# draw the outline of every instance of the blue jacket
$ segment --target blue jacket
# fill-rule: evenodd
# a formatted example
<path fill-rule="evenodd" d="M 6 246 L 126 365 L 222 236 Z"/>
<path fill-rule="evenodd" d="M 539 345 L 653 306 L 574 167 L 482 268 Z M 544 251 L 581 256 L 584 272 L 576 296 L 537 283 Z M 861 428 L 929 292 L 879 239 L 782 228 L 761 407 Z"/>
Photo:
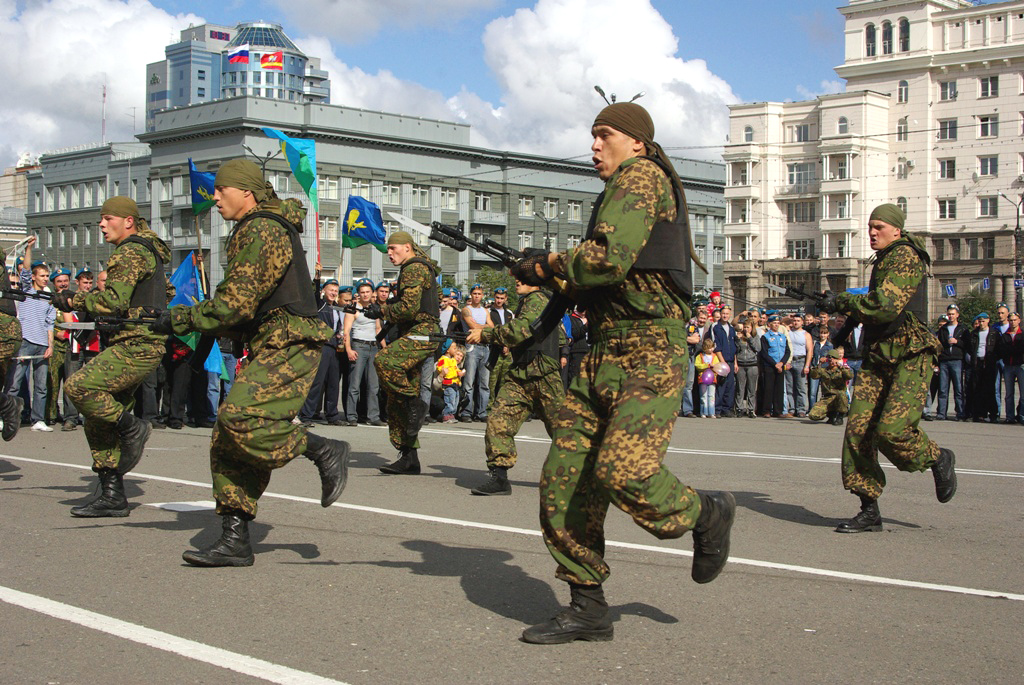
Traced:
<path fill-rule="evenodd" d="M 728 335 L 721 323 L 716 323 L 709 331 L 706 337 L 714 340 L 717 352 L 720 352 L 724 360 L 731 365 L 734 363 L 738 344 L 734 326 L 730 322 Z"/>

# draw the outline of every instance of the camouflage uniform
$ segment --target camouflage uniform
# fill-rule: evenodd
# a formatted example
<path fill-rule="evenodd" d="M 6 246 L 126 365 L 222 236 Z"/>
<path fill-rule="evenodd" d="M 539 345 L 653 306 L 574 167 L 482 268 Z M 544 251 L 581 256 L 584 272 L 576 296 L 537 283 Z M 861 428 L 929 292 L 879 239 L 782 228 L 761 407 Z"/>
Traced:
<path fill-rule="evenodd" d="M 876 456 L 880 450 L 900 471 L 923 471 L 935 464 L 940 448 L 918 428 L 927 396 L 929 383 L 940 347 L 937 339 L 916 316 L 908 313 L 893 335 L 869 343 L 861 371 L 857 374 L 844 441 L 842 457 L 842 478 L 845 489 L 872 499 L 878 499 L 885 485 L 885 476 Z M 918 287 L 925 287 L 926 266 L 910 245 L 911 240 L 920 241 L 919 237 L 904 234 L 885 255 L 877 266 L 875 288 L 863 295 L 840 293 L 836 301 L 839 312 L 853 316 L 863 324 L 888 324 L 895 321 Z"/>
<path fill-rule="evenodd" d="M 662 465 L 679 409 L 687 370 L 686 322 L 691 317 L 687 301 L 664 271 L 630 271 L 656 222 L 675 219 L 676 209 L 670 180 L 652 161 L 636 158 L 626 160 L 607 182 L 602 204 L 596 207 L 594 238 L 559 256 L 557 271 L 566 275 L 580 302 L 587 308 L 592 345 L 555 418 L 552 443 L 540 481 L 541 525 L 547 547 L 558 563 L 557 577 L 571 583 L 596 586 L 610 575 L 604 556 L 604 520 L 610 503 L 632 516 L 635 522 L 659 538 L 677 538 L 695 526 L 702 507 L 697 492 L 682 483 Z"/>
<path fill-rule="evenodd" d="M 59 403 L 61 383 L 66 380 L 65 375 L 65 363 L 69 349 L 69 340 L 65 337 L 68 333 L 60 329 L 54 329 L 53 352 L 49 360 L 47 382 L 47 395 L 45 411 L 45 416 L 49 422 L 57 421 L 59 410 Z"/>
<path fill-rule="evenodd" d="M 4 382 L 13 357 L 17 354 L 22 342 L 20 319 L 15 316 L 0 312 L 0 385 Z"/>
<path fill-rule="evenodd" d="M 531 359 L 522 364 L 508 363 L 498 386 L 498 394 L 492 397 L 485 434 L 485 449 L 488 468 L 513 468 L 516 462 L 517 454 L 514 438 L 531 410 L 538 415 L 550 435 L 556 411 L 564 401 L 564 393 L 558 360 L 538 351 Z M 481 330 L 481 342 L 485 344 L 498 344 L 513 350 L 510 360 L 518 356 L 514 348 L 528 346 L 534 340 L 529 325 L 540 316 L 550 298 L 542 292 L 537 290 L 522 297 L 522 305 L 515 318 L 501 326 Z"/>
<path fill-rule="evenodd" d="M 418 439 L 408 434 L 406 427 L 408 423 L 409 399 L 419 396 L 421 366 L 424 360 L 433 355 L 437 348 L 436 342 L 410 340 L 409 335 L 425 336 L 439 331 L 439 313 L 431 314 L 421 311 L 423 292 L 431 286 L 436 275 L 432 267 L 420 262 L 411 263 L 407 261 L 401 268 L 398 281 L 399 300 L 382 305 L 382 318 L 392 324 L 399 337 L 376 354 L 374 365 L 381 385 L 387 396 L 387 417 L 391 443 L 398 450 L 419 449 Z"/>
<path fill-rule="evenodd" d="M 149 373 L 159 366 L 165 350 L 166 336 L 154 333 L 146 326 L 128 325 L 110 335 L 109 345 L 65 382 L 65 393 L 84 418 L 86 437 L 92 453 L 94 471 L 117 468 L 121 452 L 115 427 L 121 414 L 133 408 L 135 391 Z M 137 243 L 123 242 L 112 253 L 108 262 L 106 289 L 76 292 L 71 302 L 72 309 L 96 316 L 138 317 L 142 307 L 129 307 L 137 284 L 157 272 L 157 261 L 151 251 Z M 153 231 L 140 228 L 134 235 L 152 244 L 166 265 L 171 257 L 169 249 Z M 168 284 L 167 302 L 173 297 L 173 287 Z"/>
<path fill-rule="evenodd" d="M 317 316 L 305 317 L 289 313 L 284 307 L 273 309 L 257 321 L 257 308 L 277 289 L 294 255 L 289 230 L 272 218 L 258 217 L 248 221 L 231 233 L 226 244 L 227 264 L 225 275 L 212 298 L 191 307 L 178 306 L 171 309 L 172 326 L 176 335 L 195 331 L 211 335 L 240 334 L 250 351 L 249 360 L 238 373 L 231 389 L 221 404 L 212 434 L 210 455 L 214 494 L 218 514 L 240 513 L 246 519 L 256 516 L 259 498 L 268 486 L 272 469 L 280 468 L 307 450 L 307 428 L 293 423 L 309 391 L 320 357 L 322 345 L 334 334 Z M 267 199 L 251 211 L 272 211 L 298 225 L 303 221 L 307 211 L 297 200 Z"/>
<path fill-rule="evenodd" d="M 846 389 L 848 381 L 853 379 L 854 374 L 852 369 L 844 365 L 840 366 L 831 361 L 829 367 L 816 366 L 810 370 L 810 378 L 820 381 L 821 398 L 815 403 L 808 415 L 811 420 L 820 421 L 827 417 L 844 416 L 849 410 L 849 402 Z"/>

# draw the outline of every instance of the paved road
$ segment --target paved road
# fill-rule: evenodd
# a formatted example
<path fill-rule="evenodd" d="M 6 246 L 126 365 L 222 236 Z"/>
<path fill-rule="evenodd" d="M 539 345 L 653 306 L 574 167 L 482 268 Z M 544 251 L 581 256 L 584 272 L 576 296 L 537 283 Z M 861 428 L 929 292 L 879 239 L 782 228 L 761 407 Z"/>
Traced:
<path fill-rule="evenodd" d="M 325 511 L 318 506 L 319 486 L 314 465 L 303 458 L 276 472 L 253 528 L 257 563 L 250 569 L 195 569 L 180 562 L 182 550 L 214 540 L 220 521 L 209 511 L 208 430 L 155 431 L 143 460 L 126 482 L 134 508 L 129 519 L 71 519 L 67 510 L 94 490 L 83 433 L 23 433 L 0 448 L 0 683 L 398 683 L 515 683 L 569 681 L 582 683 L 751 682 L 777 683 L 1014 682 L 1024 681 L 1024 583 L 1022 427 L 934 423 L 925 428 L 959 455 L 960 491 L 951 504 L 937 504 L 930 475 L 889 472 L 889 487 L 881 502 L 887 530 L 876 534 L 838 535 L 831 528 L 856 511 L 857 500 L 838 485 L 841 429 L 797 420 L 680 420 L 666 463 L 694 487 L 733 489 L 739 504 L 731 564 L 716 582 L 700 587 L 689 581 L 691 538 L 661 544 L 615 510 L 608 517 L 609 559 L 614 573 L 605 588 L 615 617 L 615 641 L 540 648 L 517 640 L 524 626 L 547 619 L 568 598 L 538 533 L 535 485 L 548 442 L 538 421 L 526 425 L 511 497 L 477 498 L 468 492 L 483 479 L 482 424 L 430 427 L 423 434 L 424 476 L 385 477 L 375 467 L 394 457 L 383 428 L 318 428 L 321 433 L 350 440 L 356 455 L 343 501 Z"/>

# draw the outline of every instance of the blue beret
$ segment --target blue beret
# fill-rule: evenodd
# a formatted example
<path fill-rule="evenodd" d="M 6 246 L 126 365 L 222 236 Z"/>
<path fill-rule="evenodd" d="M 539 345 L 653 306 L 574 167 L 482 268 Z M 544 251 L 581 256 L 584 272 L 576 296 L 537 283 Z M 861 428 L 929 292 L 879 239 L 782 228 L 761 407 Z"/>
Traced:
<path fill-rule="evenodd" d="M 378 283 L 377 284 L 375 288 L 375 289 L 379 289 L 383 287 L 390 289 L 390 284 L 386 281 L 382 281 Z"/>
<path fill-rule="evenodd" d="M 339 293 L 344 292 L 352 292 L 353 288 L 354 287 L 350 286 L 346 285 L 347 286 L 340 286 L 339 289 Z"/>
<path fill-rule="evenodd" d="M 339 282 L 335 279 L 332 278 L 327 280 L 322 284 L 321 289 L 325 288 L 329 285 L 339 285 Z"/>
<path fill-rule="evenodd" d="M 443 287 L 441 290 L 442 295 L 446 296 L 450 296 L 452 294 L 453 290 L 452 288 L 448 287 Z"/>
<path fill-rule="evenodd" d="M 65 268 L 57 268 L 51 275 L 51 281 L 55 281 L 56 278 L 60 276 L 66 276 L 70 277 L 71 273 L 69 269 Z"/>
<path fill-rule="evenodd" d="M 373 288 L 374 284 L 372 280 L 367 278 L 362 278 L 356 282 L 354 287 L 357 289 L 363 285 L 367 285 Z"/>
<path fill-rule="evenodd" d="M 45 262 L 41 260 L 36 260 L 31 263 L 31 268 L 34 268 L 40 266 L 45 266 Z"/>
<path fill-rule="evenodd" d="M 977 321 L 982 318 L 991 318 L 988 312 L 984 311 L 978 314 L 974 319 L 974 321 Z"/>
<path fill-rule="evenodd" d="M 79 279 L 85 275 L 92 277 L 93 273 L 87 268 L 81 268 L 75 276 L 75 280 Z"/>

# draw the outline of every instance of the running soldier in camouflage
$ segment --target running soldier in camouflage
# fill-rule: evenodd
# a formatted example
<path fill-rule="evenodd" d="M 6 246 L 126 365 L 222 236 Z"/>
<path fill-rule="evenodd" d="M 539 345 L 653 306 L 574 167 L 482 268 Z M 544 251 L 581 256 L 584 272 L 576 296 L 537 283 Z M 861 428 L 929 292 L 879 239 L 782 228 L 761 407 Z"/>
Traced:
<path fill-rule="evenodd" d="M 71 515 L 78 517 L 122 517 L 130 515 L 121 477 L 139 462 L 152 425 L 133 415 L 135 391 L 149 373 L 159 365 L 165 349 L 166 336 L 137 325 L 127 325 L 112 334 L 109 344 L 97 357 L 66 380 L 65 393 L 84 418 L 86 437 L 92 453 L 93 469 L 99 476 L 101 493 L 83 506 L 72 508 Z M 164 269 L 171 256 L 169 249 L 140 216 L 134 199 L 119 196 L 108 199 L 101 208 L 100 225 L 105 241 L 116 246 L 109 259 L 106 289 L 86 292 L 63 290 L 52 297 L 53 305 L 64 312 L 77 311 L 93 316 L 112 316 L 137 318 L 146 308 L 165 308 L 175 292 L 164 276 Z"/>
<path fill-rule="evenodd" d="M 691 243 L 682 185 L 661 148 L 653 139 L 654 125 L 646 111 L 634 103 L 617 103 L 602 110 L 592 126 L 594 165 L 606 185 L 604 193 L 597 199 L 585 242 L 565 253 L 532 252 L 513 269 L 513 275 L 525 283 L 543 284 L 559 273 L 566 278 L 576 299 L 587 308 L 593 345 L 555 418 L 552 445 L 542 471 L 540 486 L 541 525 L 547 547 L 558 563 L 556 575 L 571 585 L 571 605 L 547 622 L 527 629 L 522 635 L 526 642 L 552 644 L 577 640 L 611 640 L 613 631 L 602 587 L 610 572 L 604 557 L 604 520 L 610 503 L 623 510 L 639 525 L 659 538 L 675 538 L 694 530 L 693 580 L 704 583 L 715 579 L 726 563 L 736 502 L 730 493 L 698 492 L 678 480 L 662 463 L 672 434 L 687 370 L 686 322 L 689 317 Z"/>
<path fill-rule="evenodd" d="M 501 326 L 471 330 L 467 335 L 467 344 L 498 344 L 511 350 L 511 361 L 498 387 L 498 395 L 492 398 L 485 435 L 485 450 L 491 479 L 471 491 L 476 495 L 507 495 L 512 492 L 506 473 L 516 464 L 517 454 L 514 438 L 531 410 L 542 420 L 550 437 L 556 412 L 565 400 L 560 371 L 559 354 L 564 335 L 560 325 L 543 340 L 535 340 L 529 325 L 540 317 L 550 297 L 538 287 L 516 281 L 516 291 L 520 298 L 514 317 L 510 322 Z"/>
<path fill-rule="evenodd" d="M 376 355 L 374 363 L 380 382 L 386 393 L 390 442 L 399 452 L 398 460 L 380 467 L 380 472 L 391 475 L 418 475 L 421 470 L 418 454 L 418 434 L 429 409 L 419 396 L 420 372 L 423 361 L 435 352 L 437 344 L 424 340 L 412 340 L 409 335 L 424 336 L 439 332 L 439 318 L 437 283 L 438 267 L 415 242 L 409 233 L 399 230 L 390 236 L 387 246 L 388 259 L 400 269 L 397 286 L 397 295 L 382 306 L 372 304 L 364 310 L 364 317 L 384 319 L 396 328 L 399 337 Z"/>
<path fill-rule="evenodd" d="M 322 485 L 321 505 L 328 508 L 340 495 L 347 481 L 348 443 L 324 439 L 291 420 L 297 415 L 311 386 L 323 344 L 333 333 L 318 317 L 299 233 L 306 211 L 297 200 L 280 201 L 256 164 L 239 158 L 223 164 L 215 177 L 215 196 L 218 212 L 227 220 L 237 222 L 226 243 L 227 268 L 212 298 L 191 307 L 177 306 L 163 313 L 154 328 L 181 335 L 194 331 L 210 335 L 227 335 L 249 344 L 250 355 L 220 407 L 211 440 L 211 471 L 217 512 L 222 518 L 222 536 L 212 546 L 182 554 L 187 563 L 199 566 L 250 566 L 254 561 L 247 524 L 257 514 L 258 500 L 270 482 L 271 472 L 303 454 L 317 465 Z"/>
<path fill-rule="evenodd" d="M 955 455 L 950 449 L 940 448 L 918 428 L 940 344 L 923 322 L 927 270 L 930 263 L 922 238 L 904 231 L 905 213 L 894 204 L 876 206 L 868 221 L 870 245 L 876 252 L 868 293 L 830 295 L 823 309 L 847 315 L 849 321 L 862 322 L 866 355 L 855 384 L 842 455 L 843 487 L 861 497 L 861 512 L 837 528 L 838 532 L 850 533 L 882 530 L 882 522 L 877 501 L 885 485 L 885 476 L 877 458 L 880 450 L 900 471 L 933 471 L 937 500 L 947 503 L 956 492 Z M 843 344 L 842 336 L 837 334 L 837 344 Z"/>
<path fill-rule="evenodd" d="M 17 314 L 15 300 L 8 298 L 0 298 L 0 379 L 5 379 L 13 357 L 17 354 L 22 342 L 21 326 Z M 15 437 L 20 427 L 21 415 L 23 404 L 22 398 L 14 398 L 5 393 L 0 393 L 0 418 L 3 422 L 2 433 L 3 440 L 10 441 Z M 0 291 L 11 291 L 10 275 L 7 269 L 6 260 L 2 260 L 2 280 L 0 280 Z"/>
<path fill-rule="evenodd" d="M 849 410 L 849 400 L 847 394 L 847 382 L 853 379 L 854 375 L 853 370 L 847 365 L 842 362 L 842 353 L 838 350 L 832 350 L 822 359 L 824 363 L 810 370 L 810 378 L 819 380 L 821 396 L 812 408 L 808 415 L 811 420 L 816 421 L 827 420 L 834 425 L 841 425 L 843 418 Z"/>

